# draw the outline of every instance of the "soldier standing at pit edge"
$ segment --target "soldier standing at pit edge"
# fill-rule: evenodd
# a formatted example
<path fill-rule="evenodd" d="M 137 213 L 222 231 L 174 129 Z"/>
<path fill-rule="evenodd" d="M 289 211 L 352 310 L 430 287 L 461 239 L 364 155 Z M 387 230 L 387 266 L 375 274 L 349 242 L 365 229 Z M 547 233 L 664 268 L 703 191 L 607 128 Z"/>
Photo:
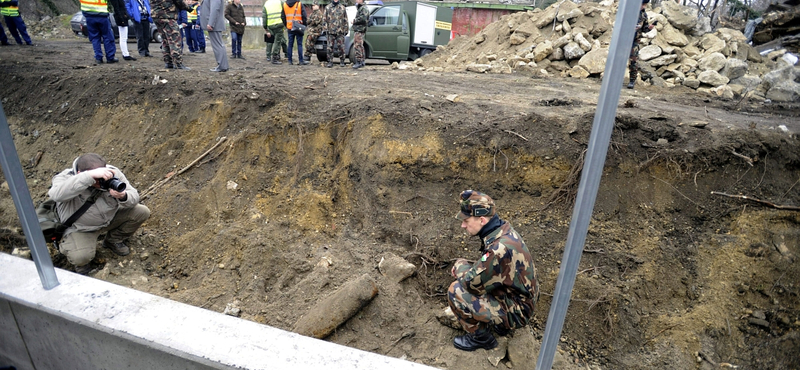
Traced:
<path fill-rule="evenodd" d="M 182 62 L 181 48 L 182 40 L 180 29 L 177 22 L 179 10 L 192 11 L 192 6 L 187 5 L 183 0 L 151 0 L 151 16 L 163 38 L 161 47 L 165 68 L 170 68 L 187 70 L 191 69 L 184 66 Z"/>
<path fill-rule="evenodd" d="M 304 53 L 304 61 L 309 62 L 314 51 L 315 53 L 315 44 L 322 31 L 321 27 L 322 25 L 323 15 L 319 5 L 318 0 L 314 0 L 311 13 L 308 17 L 308 23 L 306 33 L 306 37 Z"/>
<path fill-rule="evenodd" d="M 353 26 L 354 40 L 353 42 L 355 54 L 355 60 L 352 69 L 357 69 L 365 66 L 365 52 L 363 42 L 367 28 L 369 16 L 369 10 L 364 4 L 364 0 L 356 0 L 357 6 L 357 12 L 353 21 Z"/>
<path fill-rule="evenodd" d="M 638 64 L 637 66 L 639 47 L 639 41 L 643 34 L 642 30 L 646 28 L 649 32 L 656 24 L 650 25 L 648 23 L 648 18 L 645 10 L 646 4 L 648 4 L 650 0 L 642 0 L 639 16 L 637 23 L 634 37 L 629 59 L 629 82 L 627 86 L 628 89 L 633 89 L 638 73 Z"/>
<path fill-rule="evenodd" d="M 526 326 L 533 315 L 539 292 L 534 263 L 530 253 L 521 237 L 508 222 L 500 219 L 496 213 L 494 201 L 488 195 L 472 190 L 465 190 L 460 195 L 460 210 L 455 217 L 462 221 L 461 226 L 472 236 L 479 236 L 482 242 L 480 251 L 482 255 L 476 263 L 470 264 L 466 259 L 457 259 L 450 273 L 457 279 L 448 288 L 448 303 L 460 324 L 467 334 L 454 337 L 454 346 L 460 350 L 471 351 L 478 349 L 494 349 L 498 344 L 492 333 L 492 329 L 502 336 L 507 335 L 511 330 Z"/>
<path fill-rule="evenodd" d="M 337 51 L 340 58 L 340 66 L 345 68 L 345 36 L 349 31 L 348 22 L 345 5 L 337 0 L 333 0 L 326 6 L 323 19 L 323 28 L 327 34 L 327 63 L 326 67 L 330 68 L 334 66 L 332 61 L 334 54 L 334 47 Z"/>

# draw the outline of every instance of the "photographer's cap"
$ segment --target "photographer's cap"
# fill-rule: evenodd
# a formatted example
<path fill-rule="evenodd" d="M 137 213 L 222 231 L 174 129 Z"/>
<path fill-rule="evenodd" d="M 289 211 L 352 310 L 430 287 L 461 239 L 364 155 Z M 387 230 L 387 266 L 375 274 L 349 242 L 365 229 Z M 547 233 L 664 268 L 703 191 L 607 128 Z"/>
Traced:
<path fill-rule="evenodd" d="M 495 204 L 491 197 L 483 193 L 472 190 L 466 190 L 460 193 L 460 210 L 455 217 L 460 220 L 464 220 L 470 217 L 493 216 L 495 212 L 494 208 Z"/>

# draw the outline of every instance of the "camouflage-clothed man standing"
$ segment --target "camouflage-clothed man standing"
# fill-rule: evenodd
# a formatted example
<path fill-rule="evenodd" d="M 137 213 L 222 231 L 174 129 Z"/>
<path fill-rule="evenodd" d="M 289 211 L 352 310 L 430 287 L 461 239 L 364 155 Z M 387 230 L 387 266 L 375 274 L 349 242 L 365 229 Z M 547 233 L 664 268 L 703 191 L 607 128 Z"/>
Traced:
<path fill-rule="evenodd" d="M 539 292 L 534 263 L 530 253 L 521 237 L 508 222 L 500 219 L 496 214 L 494 202 L 488 195 L 472 190 L 466 190 L 460 194 L 461 210 L 455 217 L 462 221 L 461 227 L 473 236 L 480 236 L 482 243 L 480 260 L 473 264 L 463 259 L 458 259 L 450 272 L 457 280 L 450 285 L 448 292 L 448 300 L 450 307 L 467 334 L 455 337 L 454 344 L 456 348 L 467 351 L 471 351 L 482 348 L 491 349 L 497 347 L 497 342 L 492 333 L 492 329 L 501 335 L 506 335 L 511 330 L 526 326 L 533 315 Z"/>
<path fill-rule="evenodd" d="M 192 6 L 187 5 L 183 0 L 151 0 L 151 16 L 163 38 L 161 47 L 165 68 L 172 68 L 189 70 L 190 68 L 183 66 L 181 52 L 182 38 L 179 26 L 177 21 L 179 10 L 192 11 Z"/>
<path fill-rule="evenodd" d="M 345 37 L 349 31 L 346 9 L 345 5 L 338 0 L 334 0 L 326 6 L 323 19 L 323 28 L 326 32 L 327 36 L 327 58 L 328 62 L 326 67 L 331 68 L 333 65 L 334 47 L 337 50 L 340 57 L 340 66 L 345 67 L 345 49 Z"/>
<path fill-rule="evenodd" d="M 655 25 L 648 25 L 648 18 L 645 10 L 646 4 L 648 4 L 650 0 L 642 0 L 639 16 L 637 23 L 634 37 L 629 59 L 629 82 L 627 86 L 628 89 L 633 89 L 638 73 L 638 65 L 639 41 L 643 35 L 643 33 L 651 30 Z"/>
<path fill-rule="evenodd" d="M 313 1 L 312 12 L 307 18 L 308 23 L 306 31 L 306 43 L 305 41 L 306 48 L 304 52 L 304 57 L 306 61 L 310 61 L 312 53 L 315 49 L 315 44 L 322 31 L 323 13 L 318 4 L 318 1 Z"/>
<path fill-rule="evenodd" d="M 354 40 L 353 42 L 355 54 L 355 61 L 350 61 L 354 63 L 352 68 L 357 69 L 363 67 L 365 64 L 365 52 L 363 44 L 365 34 L 367 29 L 367 25 L 369 17 L 369 10 L 364 4 L 364 0 L 356 0 L 357 4 L 357 12 L 354 18 L 353 23 Z"/>

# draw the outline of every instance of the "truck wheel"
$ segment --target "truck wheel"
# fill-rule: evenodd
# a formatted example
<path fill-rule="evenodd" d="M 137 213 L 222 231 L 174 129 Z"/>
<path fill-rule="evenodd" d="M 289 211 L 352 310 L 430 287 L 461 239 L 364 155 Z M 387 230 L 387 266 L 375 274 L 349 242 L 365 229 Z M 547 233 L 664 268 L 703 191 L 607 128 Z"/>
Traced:
<path fill-rule="evenodd" d="M 352 45 L 348 54 L 348 58 L 349 58 L 351 64 L 355 64 L 356 62 L 356 57 L 354 45 L 353 47 Z"/>
<path fill-rule="evenodd" d="M 327 53 L 316 53 L 316 58 L 317 56 L 318 61 L 322 62 L 326 62 L 327 60 Z"/>
<path fill-rule="evenodd" d="M 419 55 L 420 58 L 425 56 L 431 53 L 433 51 L 430 49 L 421 49 Z"/>

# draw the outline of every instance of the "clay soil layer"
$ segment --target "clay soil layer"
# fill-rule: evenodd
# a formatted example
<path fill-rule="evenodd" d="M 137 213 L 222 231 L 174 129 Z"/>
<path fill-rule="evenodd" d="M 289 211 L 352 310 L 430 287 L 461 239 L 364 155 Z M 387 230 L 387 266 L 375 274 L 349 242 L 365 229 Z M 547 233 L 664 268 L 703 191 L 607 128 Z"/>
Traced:
<path fill-rule="evenodd" d="M 450 266 L 454 258 L 478 259 L 479 241 L 464 234 L 454 217 L 460 190 L 479 189 L 495 197 L 500 216 L 515 225 L 534 255 L 542 290 L 532 325 L 514 334 L 532 336 L 529 348 L 513 342 L 497 367 L 532 368 L 547 318 L 565 244 L 574 197 L 598 99 L 600 81 L 499 75 L 402 71 L 374 63 L 357 71 L 340 67 L 269 65 L 262 50 L 245 50 L 246 60 L 231 60 L 230 72 L 213 74 L 213 53 L 187 55 L 183 59 L 191 71 L 164 70 L 157 44 L 150 45 L 155 58 L 94 66 L 91 46 L 84 38 L 40 42 L 36 47 L 0 47 L 0 97 L 35 201 L 44 200 L 53 175 L 70 166 L 76 155 L 96 151 L 125 172 L 152 211 L 152 217 L 129 242 L 133 253 L 123 258 L 99 248 L 93 277 L 219 312 L 232 305 L 241 308 L 241 318 L 288 330 L 309 310 L 347 282 L 367 274 L 376 282 L 379 294 L 325 340 L 447 369 L 495 369 L 484 351 L 464 353 L 452 348 L 452 338 L 462 333 L 439 323 L 435 316 L 445 308 Z M 623 91 L 598 196 L 560 346 L 560 369 L 712 369 L 729 364 L 744 369 L 794 369 L 800 367 L 800 266 L 800 212 L 716 194 L 746 195 L 777 205 L 800 206 L 799 106 L 740 100 L 718 100 L 685 88 L 662 89 L 647 87 Z M 8 252 L 26 245 L 6 183 L 0 190 L 0 250 Z M 381 276 L 376 264 L 391 253 L 416 265 L 415 275 L 398 283 Z M 57 268 L 72 269 L 63 256 L 50 248 Z"/>

